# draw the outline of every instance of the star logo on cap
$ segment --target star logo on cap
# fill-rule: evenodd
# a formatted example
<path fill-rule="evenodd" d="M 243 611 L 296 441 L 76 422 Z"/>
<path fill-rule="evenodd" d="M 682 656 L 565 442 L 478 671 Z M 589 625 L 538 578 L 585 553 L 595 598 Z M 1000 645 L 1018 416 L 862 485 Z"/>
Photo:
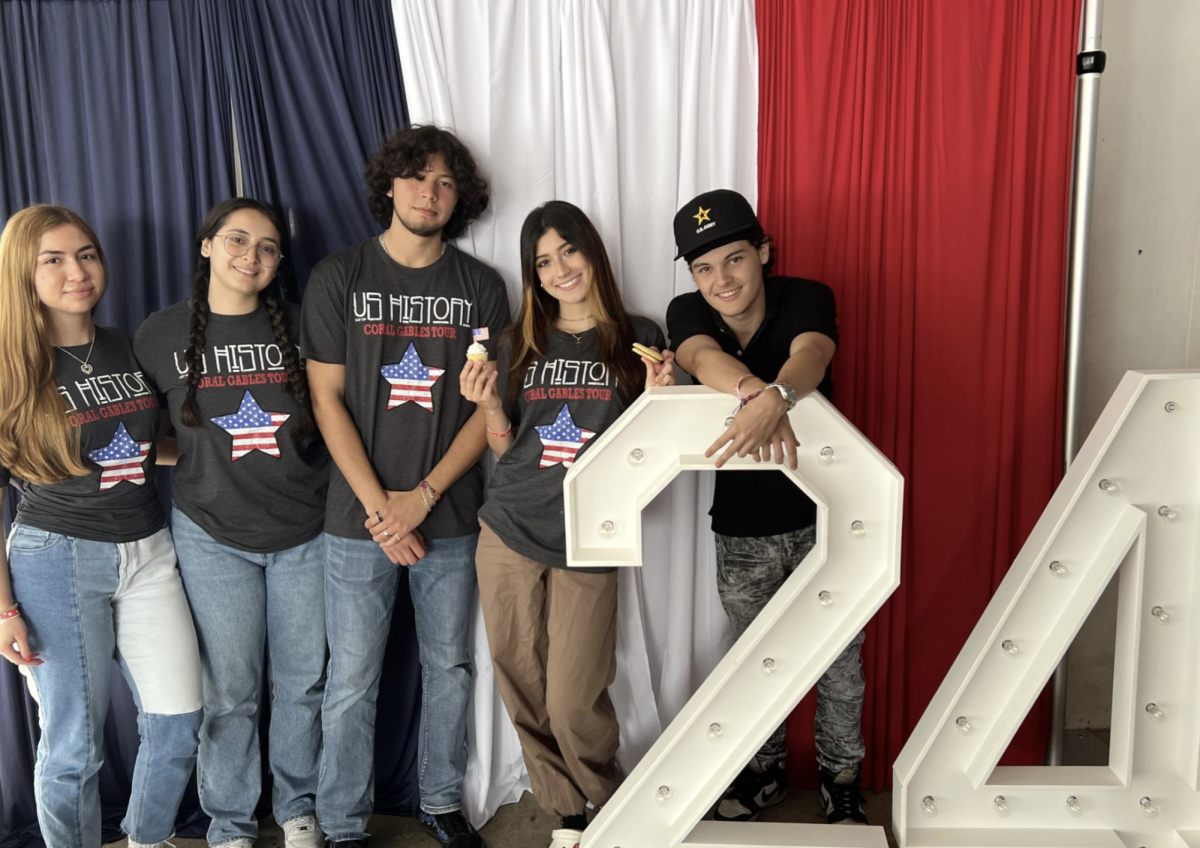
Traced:
<path fill-rule="evenodd" d="M 698 213 L 692 216 L 696 219 L 698 226 L 706 222 L 712 222 L 709 214 L 711 211 L 711 207 L 706 209 L 701 206 L 700 205 Z"/>

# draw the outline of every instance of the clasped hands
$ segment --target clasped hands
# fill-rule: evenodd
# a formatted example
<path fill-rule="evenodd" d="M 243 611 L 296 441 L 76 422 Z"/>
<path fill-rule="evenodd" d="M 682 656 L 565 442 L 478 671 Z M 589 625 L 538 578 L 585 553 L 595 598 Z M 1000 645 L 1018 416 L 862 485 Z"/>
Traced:
<path fill-rule="evenodd" d="M 417 528 L 429 512 L 426 502 L 418 490 L 403 491 L 386 491 L 386 503 L 370 513 L 363 524 L 394 565 L 414 566 L 426 553 L 423 537 Z"/>

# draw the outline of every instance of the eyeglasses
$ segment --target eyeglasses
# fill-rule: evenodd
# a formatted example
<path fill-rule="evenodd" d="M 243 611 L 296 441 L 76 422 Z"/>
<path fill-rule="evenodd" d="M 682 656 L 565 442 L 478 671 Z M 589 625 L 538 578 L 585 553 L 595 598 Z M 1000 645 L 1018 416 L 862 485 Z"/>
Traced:
<path fill-rule="evenodd" d="M 248 253 L 251 245 L 249 239 L 245 236 L 237 233 L 222 235 L 218 233 L 214 235 L 214 239 L 218 237 L 223 240 L 226 252 L 232 257 L 242 257 Z M 259 242 L 256 247 L 257 260 L 266 267 L 271 268 L 278 266 L 283 256 L 276 244 L 269 242 Z"/>

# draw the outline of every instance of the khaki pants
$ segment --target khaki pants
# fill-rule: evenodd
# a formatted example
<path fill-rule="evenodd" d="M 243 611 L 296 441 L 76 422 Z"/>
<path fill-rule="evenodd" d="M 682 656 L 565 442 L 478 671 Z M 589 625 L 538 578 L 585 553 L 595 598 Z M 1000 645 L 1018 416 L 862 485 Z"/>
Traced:
<path fill-rule="evenodd" d="M 559 817 L 584 813 L 587 801 L 599 807 L 608 801 L 622 780 L 614 759 L 619 743 L 619 728 L 607 689 L 615 677 L 617 574 L 582 573 L 548 567 L 510 550 L 491 529 L 483 525 L 476 556 L 479 590 L 497 684 L 518 734 L 535 797 L 546 811 Z"/>

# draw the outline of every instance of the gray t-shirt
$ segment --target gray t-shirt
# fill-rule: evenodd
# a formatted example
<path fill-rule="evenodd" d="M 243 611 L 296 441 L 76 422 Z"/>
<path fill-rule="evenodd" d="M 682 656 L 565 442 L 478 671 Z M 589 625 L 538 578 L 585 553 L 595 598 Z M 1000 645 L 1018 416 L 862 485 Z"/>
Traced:
<path fill-rule="evenodd" d="M 155 443 L 160 421 L 159 399 L 137 364 L 128 336 L 119 329 L 98 327 L 90 357 L 88 344 L 65 348 L 93 368 L 90 374 L 85 373 L 79 361 L 56 348 L 54 370 L 72 425 L 80 428 L 81 453 L 90 474 L 51 484 L 34 484 L 16 479 L 5 469 L 0 467 L 0 487 L 14 482 L 22 493 L 15 521 L 44 530 L 91 541 L 122 543 L 146 538 L 164 527 L 164 516 L 155 484 Z"/>
<path fill-rule="evenodd" d="M 345 403 L 381 485 L 389 491 L 414 490 L 446 453 L 457 434 L 476 408 L 460 395 L 458 378 L 476 329 L 487 329 L 489 350 L 510 316 L 504 281 L 492 268 L 449 245 L 437 261 L 423 269 L 401 266 L 386 255 L 376 237 L 325 258 L 314 270 L 306 288 L 302 313 L 302 340 L 307 357 L 317 362 L 345 365 Z M 478 532 L 477 514 L 483 495 L 482 469 L 476 463 L 452 486 L 419 528 L 427 538 L 448 538 Z M 330 534 L 346 538 L 371 539 L 363 524 L 367 514 L 336 464 L 331 471 L 325 527 Z"/>
<path fill-rule="evenodd" d="M 506 379 L 510 353 L 508 343 L 500 346 L 498 388 L 514 431 L 512 444 L 497 463 L 488 485 L 487 500 L 478 514 L 509 548 L 546 566 L 566 568 L 563 480 L 575 459 L 618 418 L 622 411 L 615 378 L 600 360 L 598 341 L 594 329 L 576 335 L 555 331 L 548 341 L 546 355 L 528 368 L 515 406 L 508 403 Z M 647 318 L 632 316 L 635 340 L 647 346 L 666 347 L 661 328 Z M 612 568 L 578 568 L 583 572 L 609 572 Z"/>
<path fill-rule="evenodd" d="M 144 321 L 135 337 L 134 349 L 150 384 L 165 398 L 180 450 L 172 491 L 175 506 L 221 544 L 254 553 L 276 552 L 300 545 L 322 532 L 330 460 L 318 433 L 299 443 L 294 437 L 302 411 L 287 389 L 283 359 L 265 308 L 245 315 L 210 315 L 206 326 L 203 375 L 195 395 L 203 425 L 188 428 L 179 417 L 186 393 L 189 302 L 183 301 L 153 314 Z M 299 338 L 300 308 L 292 304 L 284 304 L 285 321 L 293 341 Z"/>

